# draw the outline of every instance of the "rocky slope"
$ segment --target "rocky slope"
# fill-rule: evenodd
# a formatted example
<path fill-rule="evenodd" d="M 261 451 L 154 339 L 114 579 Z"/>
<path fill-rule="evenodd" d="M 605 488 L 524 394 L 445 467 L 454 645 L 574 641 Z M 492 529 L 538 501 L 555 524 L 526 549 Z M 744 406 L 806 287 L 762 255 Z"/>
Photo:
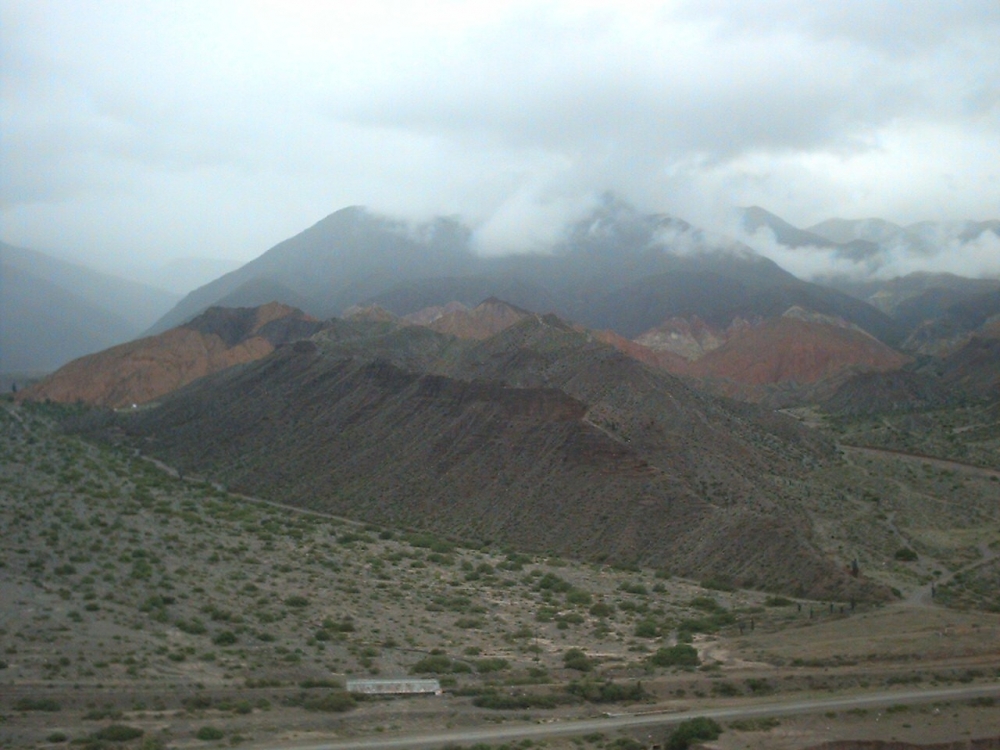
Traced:
<path fill-rule="evenodd" d="M 121 407 L 148 402 L 208 374 L 267 355 L 284 342 L 307 336 L 319 329 L 320 324 L 292 308 L 275 302 L 256 308 L 212 308 L 188 324 L 156 336 L 144 338 L 76 359 L 32 387 L 19 393 L 19 399 L 48 400 L 67 403 L 80 402 L 99 406 Z"/>
<path fill-rule="evenodd" d="M 879 597 L 885 592 L 867 581 L 852 578 L 811 541 L 812 525 L 778 476 L 794 476 L 831 455 L 831 445 L 790 421 L 760 410 L 696 393 L 671 376 L 648 367 L 551 316 L 532 316 L 485 340 L 461 340 L 418 327 L 379 322 L 336 322 L 313 338 L 287 346 L 258 361 L 204 378 L 166 398 L 158 408 L 128 415 L 124 430 L 154 454 L 189 471 L 202 472 L 245 492 L 380 523 L 421 527 L 465 538 L 598 560 L 645 562 L 700 576 L 716 576 L 814 596 Z"/>

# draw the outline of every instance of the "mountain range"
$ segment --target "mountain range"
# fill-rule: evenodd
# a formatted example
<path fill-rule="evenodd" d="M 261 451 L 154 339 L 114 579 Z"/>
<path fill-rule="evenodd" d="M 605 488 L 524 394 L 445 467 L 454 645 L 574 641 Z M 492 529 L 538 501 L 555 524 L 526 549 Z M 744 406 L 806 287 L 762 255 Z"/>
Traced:
<path fill-rule="evenodd" d="M 32 250 L 16 247 L 0 242 L 0 372 L 50 371 L 72 359 L 135 338 L 178 301 L 178 295 L 153 287 L 106 274 Z"/>
<path fill-rule="evenodd" d="M 420 326 L 369 320 L 333 320 L 322 331 L 247 365 L 216 372 L 164 397 L 157 408 L 137 411 L 117 426 L 155 455 L 185 470 L 210 476 L 236 490 L 380 523 L 416 527 L 463 538 L 612 562 L 639 562 L 819 596 L 879 598 L 886 593 L 870 582 L 853 578 L 842 566 L 816 550 L 809 520 L 779 477 L 792 477 L 832 457 L 832 445 L 815 433 L 769 411 L 703 394 L 668 374 L 645 365 L 552 315 L 530 315 L 489 337 L 460 339 Z"/>
<path fill-rule="evenodd" d="M 966 399 L 997 399 L 1000 382 L 1000 283 L 926 274 L 839 290 L 799 279 L 735 241 L 716 238 L 674 217 L 644 214 L 609 196 L 547 253 L 485 258 L 473 253 L 468 230 L 451 218 L 415 225 L 352 208 L 341 210 L 246 265 L 189 294 L 154 324 L 146 337 L 78 358 L 18 397 L 131 408 L 93 419 L 104 439 L 122 439 L 184 471 L 209 477 L 241 492 L 385 525 L 421 528 L 465 540 L 612 562 L 667 567 L 680 573 L 814 597 L 882 599 L 890 595 L 817 540 L 818 526 L 802 501 L 803 488 L 834 503 L 844 490 L 816 479 L 816 470 L 836 460 L 835 446 L 821 434 L 773 411 L 773 407 L 819 402 L 842 413 L 868 414 L 898 406 L 929 408 Z"/>

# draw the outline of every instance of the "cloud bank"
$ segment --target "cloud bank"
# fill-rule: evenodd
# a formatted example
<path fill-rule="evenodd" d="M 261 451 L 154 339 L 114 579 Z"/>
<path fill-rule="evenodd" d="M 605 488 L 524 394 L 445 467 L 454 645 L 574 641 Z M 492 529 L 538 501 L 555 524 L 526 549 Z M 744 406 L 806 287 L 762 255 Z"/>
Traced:
<path fill-rule="evenodd" d="M 881 216 L 896 222 L 996 218 L 1000 211 L 1000 8 L 994 0 L 955 2 L 663 2 L 404 2 L 328 3 L 309 0 L 179 0 L 167 3 L 84 0 L 0 0 L 0 164 L 0 223 L 6 241 L 75 254 L 98 264 L 192 256 L 249 259 L 336 209 L 356 203 L 412 218 L 454 213 L 473 223 L 483 252 L 533 249 L 550 241 L 563 223 L 591 207 L 595 196 L 610 189 L 645 210 L 670 213 L 711 229 L 725 230 L 733 205 L 762 205 L 800 227 L 831 217 Z M 962 251 L 961 268 L 993 268 L 986 249 Z"/>

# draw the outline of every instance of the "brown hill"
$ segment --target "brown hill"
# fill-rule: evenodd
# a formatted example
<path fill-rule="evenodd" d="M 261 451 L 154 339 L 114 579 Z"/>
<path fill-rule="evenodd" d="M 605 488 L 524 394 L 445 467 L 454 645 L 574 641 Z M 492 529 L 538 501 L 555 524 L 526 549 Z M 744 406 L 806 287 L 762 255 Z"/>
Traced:
<path fill-rule="evenodd" d="M 750 385 L 765 385 L 789 382 L 808 384 L 831 378 L 850 370 L 883 371 L 898 369 L 909 362 L 910 358 L 894 350 L 857 328 L 797 314 L 766 321 L 758 325 L 742 327 L 735 336 L 731 333 L 725 344 L 707 353 L 691 365 L 691 373 L 698 377 L 723 378 Z"/>
<path fill-rule="evenodd" d="M 148 402 L 206 375 L 229 367 L 258 359 L 272 352 L 277 345 L 313 334 L 321 325 L 298 310 L 279 303 L 272 303 L 256 308 L 211 308 L 189 323 L 156 336 L 140 339 L 74 360 L 29 389 L 21 392 L 19 398 L 70 403 L 79 402 L 116 408 Z"/>
<path fill-rule="evenodd" d="M 879 598 L 884 590 L 862 579 L 853 579 L 814 542 L 811 522 L 784 481 L 832 455 L 832 445 L 791 421 L 758 409 L 703 395 L 550 316 L 532 316 L 485 340 L 460 340 L 419 327 L 337 321 L 313 338 L 282 348 L 256 362 L 209 376 L 165 398 L 159 408 L 128 414 L 121 424 L 152 453 L 186 470 L 204 473 L 245 492 L 379 523 L 427 528 L 437 533 L 584 558 L 665 566 L 690 575 L 715 576 L 814 596 Z"/>
<path fill-rule="evenodd" d="M 485 339 L 534 314 L 491 296 L 471 310 L 455 309 L 444 313 L 428 325 L 432 330 L 465 339 Z"/>

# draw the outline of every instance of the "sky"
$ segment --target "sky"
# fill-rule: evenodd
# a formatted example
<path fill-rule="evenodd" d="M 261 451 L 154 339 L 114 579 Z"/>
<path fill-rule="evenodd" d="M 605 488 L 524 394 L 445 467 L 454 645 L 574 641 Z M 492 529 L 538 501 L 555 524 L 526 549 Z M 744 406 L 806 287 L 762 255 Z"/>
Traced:
<path fill-rule="evenodd" d="M 608 189 L 644 210 L 669 213 L 716 231 L 731 231 L 734 206 L 759 205 L 802 228 L 829 218 L 881 217 L 897 223 L 1000 219 L 1000 3 L 995 0 L 728 0 L 517 2 L 250 0 L 0 0 L 0 239 L 109 267 L 152 266 L 191 256 L 247 261 L 341 207 L 358 204 L 412 219 L 456 214 L 475 227 L 477 247 L 486 254 L 543 247 Z M 974 267 L 964 258 L 944 256 L 936 264 Z"/>

